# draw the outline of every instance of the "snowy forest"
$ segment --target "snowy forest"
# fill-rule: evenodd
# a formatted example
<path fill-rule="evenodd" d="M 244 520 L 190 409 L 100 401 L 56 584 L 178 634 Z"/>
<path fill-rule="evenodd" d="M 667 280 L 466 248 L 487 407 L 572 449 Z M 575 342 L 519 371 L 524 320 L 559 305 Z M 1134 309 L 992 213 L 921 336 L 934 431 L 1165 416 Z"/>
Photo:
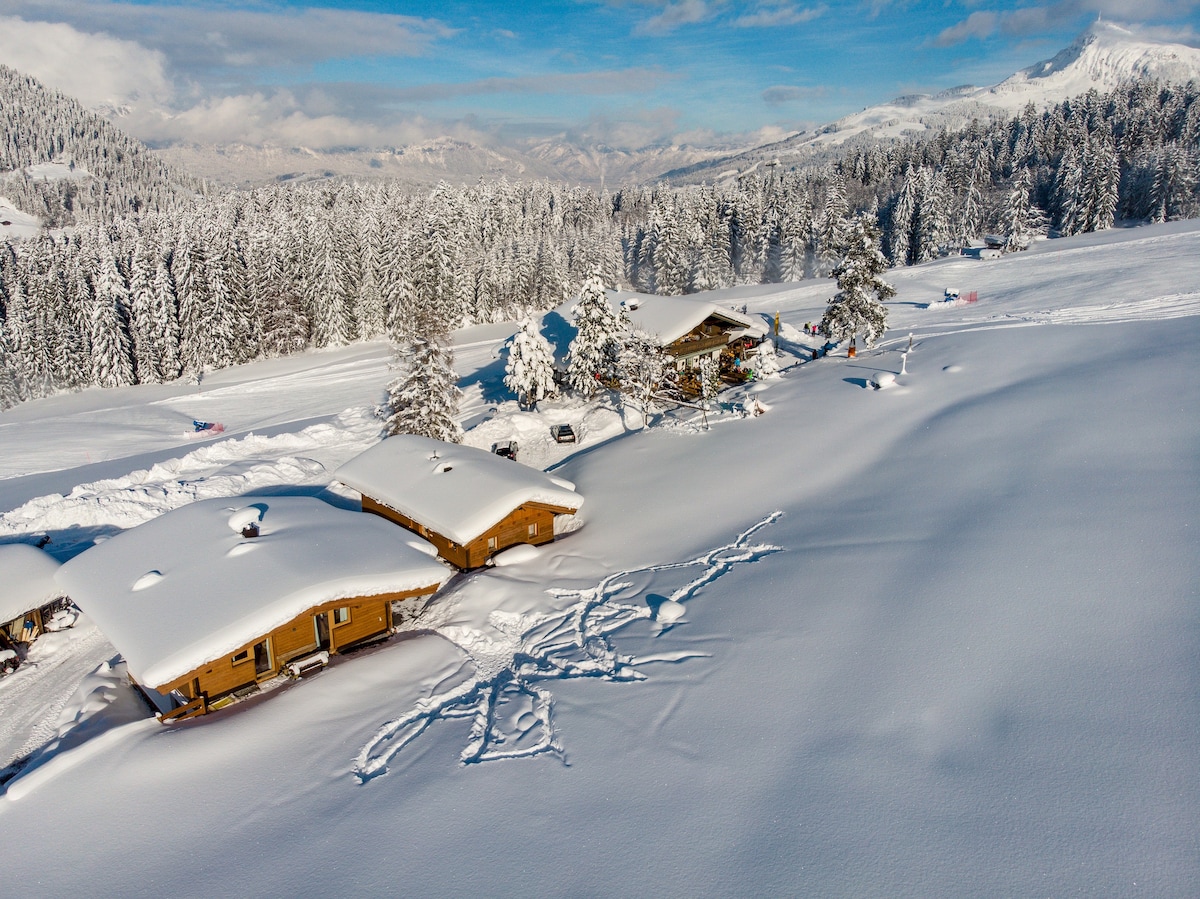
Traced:
<path fill-rule="evenodd" d="M 934 133 L 920 140 L 849 148 L 839 160 L 807 169 L 751 171 L 726 184 L 699 187 L 637 186 L 606 192 L 545 182 L 439 185 L 426 193 L 384 182 L 278 186 L 211 196 L 163 167 L 148 151 L 81 107 L 10 71 L 0 68 L 0 117 L 6 136 L 0 148 L 0 193 L 53 226 L 36 238 L 0 243 L 0 408 L 63 390 L 166 381 L 260 358 L 384 337 L 402 344 L 470 322 L 518 320 L 575 296 L 586 278 L 650 293 L 680 294 L 729 286 L 829 277 L 844 256 L 850 223 L 861 213 L 875 219 L 889 264 L 911 265 L 945 255 L 986 234 L 1002 235 L 1007 250 L 1020 250 L 1037 235 L 1102 231 L 1120 220 L 1159 221 L 1196 216 L 1200 131 L 1200 86 L 1140 81 L 1106 94 L 1090 93 L 1047 109 Z M 67 157 L 86 167 L 91 179 L 37 180 L 22 174 L 28 166 Z M 40 103 L 41 117 L 21 113 Z"/>

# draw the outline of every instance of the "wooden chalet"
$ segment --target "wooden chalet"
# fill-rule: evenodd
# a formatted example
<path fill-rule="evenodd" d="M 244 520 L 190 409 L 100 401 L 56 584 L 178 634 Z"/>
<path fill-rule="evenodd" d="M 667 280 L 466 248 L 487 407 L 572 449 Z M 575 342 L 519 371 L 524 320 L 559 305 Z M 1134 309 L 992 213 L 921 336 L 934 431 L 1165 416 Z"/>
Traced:
<path fill-rule="evenodd" d="M 55 612 L 68 603 L 65 593 L 55 581 L 55 574 L 61 564 L 43 550 L 30 544 L 0 544 L 0 646 L 31 643 L 47 629 Z"/>
<path fill-rule="evenodd" d="M 558 517 L 575 515 L 583 501 L 570 482 L 478 448 L 453 444 L 412 435 L 393 435 L 340 467 L 335 473 L 335 479 L 362 493 L 362 510 L 389 520 L 431 542 L 440 557 L 464 571 L 481 566 L 497 553 L 516 544 L 543 544 L 554 541 Z"/>
<path fill-rule="evenodd" d="M 609 291 L 607 296 L 614 311 L 625 316 L 633 329 L 653 337 L 674 360 L 680 373 L 697 369 L 703 357 L 711 358 L 722 374 L 732 377 L 737 375 L 739 362 L 744 359 L 746 351 L 758 345 L 767 336 L 767 327 L 763 322 L 747 314 L 704 299 L 702 294 L 683 296 L 661 296 L 622 291 Z M 542 328 L 553 335 L 558 359 L 564 360 L 576 331 L 573 324 L 575 299 L 546 315 Z M 687 378 L 680 378 L 685 386 Z"/>
<path fill-rule="evenodd" d="M 159 707 L 164 720 L 202 714 L 281 676 L 323 666 L 330 657 L 390 635 L 394 603 L 431 596 L 451 574 L 448 568 L 388 524 L 308 497 L 271 497 L 206 500 L 179 508 L 95 546 L 63 565 L 56 577 L 125 657 L 131 677 Z"/>

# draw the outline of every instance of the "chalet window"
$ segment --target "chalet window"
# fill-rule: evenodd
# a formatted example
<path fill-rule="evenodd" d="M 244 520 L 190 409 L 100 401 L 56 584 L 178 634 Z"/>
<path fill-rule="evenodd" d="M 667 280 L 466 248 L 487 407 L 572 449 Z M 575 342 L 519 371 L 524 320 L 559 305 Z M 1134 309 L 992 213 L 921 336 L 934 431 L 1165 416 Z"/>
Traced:
<path fill-rule="evenodd" d="M 536 537 L 538 534 L 538 524 L 539 523 L 535 522 L 528 525 L 528 536 L 532 537 Z"/>
<path fill-rule="evenodd" d="M 231 657 L 231 663 L 236 664 L 247 661 L 249 658 L 249 650 L 244 650 Z"/>
<path fill-rule="evenodd" d="M 346 623 L 350 621 L 350 611 L 349 607 L 340 607 L 333 610 L 333 620 L 335 625 L 338 625 Z"/>
<path fill-rule="evenodd" d="M 493 551 L 497 549 L 498 544 L 497 537 L 493 536 L 488 538 L 487 547 L 489 551 Z"/>

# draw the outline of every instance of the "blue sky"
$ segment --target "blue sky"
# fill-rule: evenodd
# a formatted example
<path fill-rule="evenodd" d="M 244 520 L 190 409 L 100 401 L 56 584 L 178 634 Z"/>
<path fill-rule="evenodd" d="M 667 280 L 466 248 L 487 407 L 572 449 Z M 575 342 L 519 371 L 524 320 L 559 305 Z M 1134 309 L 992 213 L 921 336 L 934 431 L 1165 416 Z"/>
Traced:
<path fill-rule="evenodd" d="M 323 145 L 403 144 L 441 134 L 500 140 L 560 132 L 629 148 L 657 141 L 711 142 L 747 132 L 770 136 L 828 121 L 904 93 L 935 91 L 962 84 L 988 85 L 1067 46 L 1098 15 L 1185 43 L 1200 44 L 1200 0 L 1058 0 L 1021 2 L 885 0 L 566 0 L 426 3 L 343 0 L 322 3 L 206 0 L 0 0 L 0 60 L 94 104 L 109 102 L 126 108 L 126 128 L 144 139 Z"/>

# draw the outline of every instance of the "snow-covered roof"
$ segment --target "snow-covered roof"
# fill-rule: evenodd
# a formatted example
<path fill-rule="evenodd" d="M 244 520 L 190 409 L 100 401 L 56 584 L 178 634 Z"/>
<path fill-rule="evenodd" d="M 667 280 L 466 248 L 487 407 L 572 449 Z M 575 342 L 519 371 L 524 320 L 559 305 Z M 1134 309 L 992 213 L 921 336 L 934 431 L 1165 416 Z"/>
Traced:
<path fill-rule="evenodd" d="M 572 483 L 514 461 L 503 458 L 479 448 L 442 442 L 414 435 L 393 435 L 341 466 L 334 475 L 337 480 L 459 544 L 465 544 L 478 537 L 523 503 L 532 502 L 577 510 L 583 501 Z"/>
<path fill-rule="evenodd" d="M 702 298 L 703 294 L 683 296 L 664 296 L 609 290 L 606 295 L 614 311 L 619 314 L 623 309 L 635 329 L 656 337 L 665 345 L 672 343 L 687 334 L 711 316 L 729 324 L 734 333 L 744 333 L 759 337 L 765 336 L 766 330 L 762 323 L 753 318 Z M 559 306 L 561 316 L 569 322 L 573 320 L 573 313 L 578 298 Z"/>
<path fill-rule="evenodd" d="M 41 549 L 28 544 L 2 544 L 0 548 L 0 623 L 8 622 L 61 596 L 64 592 L 55 581 L 54 577 L 60 563 Z"/>
<path fill-rule="evenodd" d="M 175 509 L 86 550 L 59 568 L 56 579 L 124 655 L 132 674 L 148 686 L 159 687 L 254 640 L 311 608 L 332 601 L 440 586 L 451 574 L 445 566 L 414 545 L 416 539 L 380 518 L 337 508 L 312 497 L 250 496 L 204 500 Z M 256 521 L 261 535 L 243 538 L 242 527 Z"/>

